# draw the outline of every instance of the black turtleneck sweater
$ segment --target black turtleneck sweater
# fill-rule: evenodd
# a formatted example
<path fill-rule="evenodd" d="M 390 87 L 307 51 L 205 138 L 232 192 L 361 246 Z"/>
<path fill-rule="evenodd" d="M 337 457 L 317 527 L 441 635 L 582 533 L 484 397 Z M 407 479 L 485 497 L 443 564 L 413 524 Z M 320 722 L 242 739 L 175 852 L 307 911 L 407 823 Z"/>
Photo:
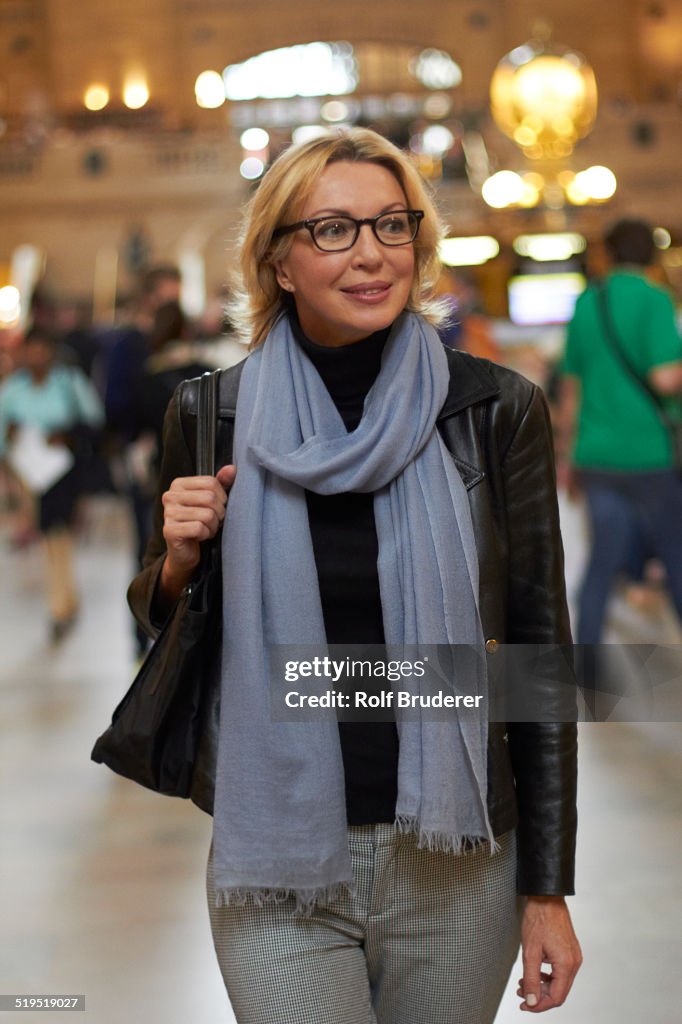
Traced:
<path fill-rule="evenodd" d="M 372 494 L 352 492 L 323 496 L 306 490 L 307 506 L 327 640 L 329 644 L 384 644 L 384 636 L 377 565 L 378 548 Z M 391 722 L 339 722 L 339 730 L 345 777 L 347 817 L 349 825 L 394 821 L 397 790 L 398 738 L 395 724 Z M 339 347 L 319 346 L 306 338 L 296 320 L 291 317 L 295 337 L 319 373 L 348 431 L 354 430 L 361 419 L 365 397 L 378 375 L 383 349 L 389 330 L 379 332 L 359 342 Z"/>

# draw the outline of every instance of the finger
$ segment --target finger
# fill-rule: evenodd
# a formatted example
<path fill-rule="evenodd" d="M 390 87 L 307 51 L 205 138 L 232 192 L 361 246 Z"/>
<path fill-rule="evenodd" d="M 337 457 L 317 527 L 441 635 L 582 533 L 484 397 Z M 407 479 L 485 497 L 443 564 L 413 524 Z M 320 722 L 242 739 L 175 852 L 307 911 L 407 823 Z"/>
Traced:
<path fill-rule="evenodd" d="M 215 482 L 215 477 L 206 475 L 186 477 L 178 477 L 174 478 L 170 486 L 169 490 L 198 489 L 213 489 Z"/>
<path fill-rule="evenodd" d="M 222 467 L 217 473 L 216 477 L 221 486 L 227 490 L 232 486 L 236 475 L 236 467 L 233 463 Z"/>
<path fill-rule="evenodd" d="M 522 960 L 523 964 L 523 977 L 521 981 L 522 995 L 526 998 L 521 1008 L 531 1008 L 536 1006 L 539 1000 L 541 992 L 541 975 L 542 951 L 540 947 L 535 948 L 530 947 L 525 950 Z"/>
<path fill-rule="evenodd" d="M 225 510 L 222 506 L 218 508 L 211 507 L 174 506 L 169 505 L 164 509 L 163 524 L 163 530 L 172 529 L 175 524 L 197 522 L 203 523 L 215 534 L 224 520 Z"/>
<path fill-rule="evenodd" d="M 164 506 L 171 504 L 194 505 L 214 505 L 222 508 L 226 503 L 226 493 L 224 487 L 213 477 L 204 485 L 196 484 L 194 480 L 188 481 L 177 487 L 172 485 L 162 496 Z"/>
<path fill-rule="evenodd" d="M 180 542 L 191 540 L 201 542 L 211 538 L 211 534 L 208 527 L 202 523 L 195 520 L 194 521 L 182 523 L 175 523 L 168 527 L 164 527 L 163 531 L 163 535 L 167 545 L 172 545 Z"/>
<path fill-rule="evenodd" d="M 541 990 L 542 994 L 549 994 L 549 981 L 542 980 L 541 985 Z M 520 996 L 524 996 L 523 990 L 521 985 L 519 984 L 516 994 Z"/>
<path fill-rule="evenodd" d="M 224 516 L 222 509 L 218 510 L 212 508 L 190 507 L 178 506 L 180 507 L 168 509 L 168 514 L 165 520 L 165 525 L 170 526 L 175 523 L 183 523 L 196 521 L 202 523 L 215 533 L 220 525 Z"/>
<path fill-rule="evenodd" d="M 549 982 L 543 981 L 541 985 L 540 997 L 537 1003 L 534 1007 L 529 1007 L 524 999 L 521 1008 L 523 1010 L 528 1010 L 534 1013 L 541 1013 L 545 1010 L 550 1010 L 554 1005 L 551 999 L 551 995 Z M 516 990 L 516 994 L 523 1000 L 523 989 L 519 986 Z"/>
<path fill-rule="evenodd" d="M 548 1005 L 553 1007 L 562 1005 L 568 994 L 577 969 L 573 971 L 572 966 L 568 967 L 561 964 L 558 964 L 553 966 L 552 976 L 549 986 L 547 997 L 549 1001 Z"/>
<path fill-rule="evenodd" d="M 550 982 L 552 977 L 551 973 L 545 971 L 541 971 L 540 977 L 542 982 Z M 521 987 L 523 983 L 523 978 L 519 978 L 517 982 L 517 986 Z"/>
<path fill-rule="evenodd" d="M 572 980 L 572 972 L 562 972 L 561 968 L 555 968 L 549 980 L 541 982 L 541 990 L 537 1003 L 532 1007 L 535 1012 L 540 1012 L 560 1006 L 564 1003 L 568 994 Z"/>
<path fill-rule="evenodd" d="M 212 507 L 223 509 L 226 503 L 226 495 L 224 490 L 214 478 L 212 487 L 204 489 L 179 489 L 166 491 L 162 497 L 163 507 Z"/>
<path fill-rule="evenodd" d="M 185 519 L 175 518 L 169 519 L 164 523 L 163 532 L 166 541 L 171 544 L 177 540 L 192 540 L 207 541 L 215 537 L 220 526 L 217 516 L 211 515 L 211 519 L 198 516 L 189 516 Z"/>

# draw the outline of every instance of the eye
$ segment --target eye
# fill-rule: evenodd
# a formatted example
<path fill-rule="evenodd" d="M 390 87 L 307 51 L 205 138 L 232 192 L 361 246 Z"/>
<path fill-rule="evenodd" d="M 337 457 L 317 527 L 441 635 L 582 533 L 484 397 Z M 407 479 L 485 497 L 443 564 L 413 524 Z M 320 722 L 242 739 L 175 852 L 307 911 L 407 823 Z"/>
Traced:
<path fill-rule="evenodd" d="M 401 235 L 411 232 L 409 215 L 404 213 L 392 213 L 381 219 L 378 223 L 378 227 L 381 232 L 386 234 Z"/>
<path fill-rule="evenodd" d="M 347 237 L 354 230 L 354 223 L 347 220 L 335 218 L 318 222 L 315 228 L 315 236 L 320 239 L 337 240 Z"/>

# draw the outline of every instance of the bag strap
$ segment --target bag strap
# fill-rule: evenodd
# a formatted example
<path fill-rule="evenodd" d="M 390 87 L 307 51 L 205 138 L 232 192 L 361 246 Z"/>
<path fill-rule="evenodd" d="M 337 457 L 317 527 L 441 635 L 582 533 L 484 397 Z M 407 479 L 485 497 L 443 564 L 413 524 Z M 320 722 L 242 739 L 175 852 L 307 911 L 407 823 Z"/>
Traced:
<path fill-rule="evenodd" d="M 667 412 L 661 398 L 644 377 L 639 374 L 621 346 L 609 305 L 606 283 L 602 282 L 596 288 L 598 306 L 606 338 L 614 355 L 630 377 L 653 401 L 660 418 L 664 425 L 669 428 L 673 427 L 674 422 Z"/>
<path fill-rule="evenodd" d="M 216 427 L 218 410 L 218 389 L 221 370 L 207 371 L 200 377 L 199 382 L 197 413 L 197 432 L 196 471 L 198 475 L 213 475 L 215 470 Z"/>
<path fill-rule="evenodd" d="M 196 475 L 212 476 L 216 473 L 215 460 L 216 437 L 218 406 L 218 389 L 221 369 L 206 372 L 199 378 L 197 404 Z M 219 533 L 214 539 L 201 545 L 200 575 L 206 572 L 211 564 L 212 551 L 220 549 Z"/>

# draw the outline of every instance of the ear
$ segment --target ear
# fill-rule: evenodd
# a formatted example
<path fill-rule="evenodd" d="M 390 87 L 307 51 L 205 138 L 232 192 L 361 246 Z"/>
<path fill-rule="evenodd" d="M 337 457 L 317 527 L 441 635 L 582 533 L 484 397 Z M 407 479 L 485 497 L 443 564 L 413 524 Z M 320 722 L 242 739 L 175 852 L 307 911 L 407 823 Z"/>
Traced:
<path fill-rule="evenodd" d="M 288 292 L 293 293 L 295 290 L 293 283 L 291 281 L 285 268 L 284 261 L 278 260 L 273 263 L 277 282 L 282 289 Z"/>

